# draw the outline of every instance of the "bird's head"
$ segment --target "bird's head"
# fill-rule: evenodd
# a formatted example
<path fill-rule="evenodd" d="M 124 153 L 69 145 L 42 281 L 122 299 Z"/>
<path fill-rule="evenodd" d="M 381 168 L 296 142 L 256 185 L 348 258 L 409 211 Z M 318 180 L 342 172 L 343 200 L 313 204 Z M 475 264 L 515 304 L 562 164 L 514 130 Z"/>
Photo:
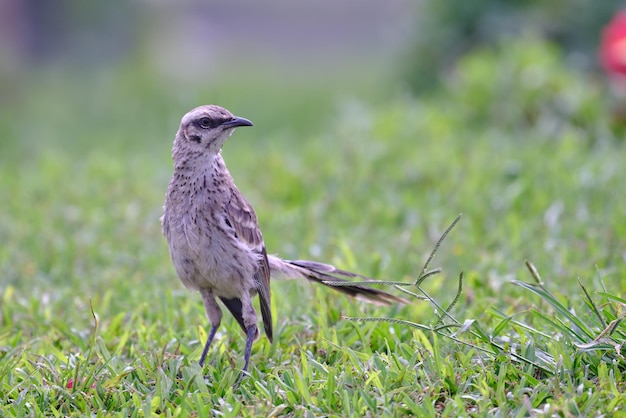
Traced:
<path fill-rule="evenodd" d="M 226 140 L 233 132 L 236 127 L 245 126 L 253 126 L 253 123 L 245 118 L 237 117 L 224 108 L 214 105 L 204 105 L 191 110 L 182 118 L 180 126 L 175 139 L 175 148 L 180 148 L 179 151 L 186 150 L 184 151 L 206 154 L 217 154 Z"/>

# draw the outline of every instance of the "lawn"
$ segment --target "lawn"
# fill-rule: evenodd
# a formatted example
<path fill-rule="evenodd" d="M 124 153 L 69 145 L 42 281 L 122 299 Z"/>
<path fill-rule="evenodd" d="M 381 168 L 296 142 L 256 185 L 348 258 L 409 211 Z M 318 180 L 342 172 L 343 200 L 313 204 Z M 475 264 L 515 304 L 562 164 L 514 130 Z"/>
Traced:
<path fill-rule="evenodd" d="M 269 84 L 252 91 L 241 86 L 231 97 L 227 86 L 197 93 L 197 97 L 174 97 L 129 72 L 73 95 L 64 95 L 72 81 L 58 76 L 41 80 L 0 116 L 0 322 L 0 416 L 275 416 L 537 415 L 584 416 L 612 415 L 626 410 L 623 310 L 626 285 L 626 250 L 624 142 L 600 80 L 564 67 L 556 51 L 541 43 L 523 42 L 475 52 L 463 60 L 441 89 L 421 98 L 399 93 L 376 100 L 334 100 L 328 90 Z M 254 128 L 238 130 L 224 148 L 224 156 L 239 187 L 256 209 L 269 253 L 323 261 L 373 277 L 408 283 L 408 306 L 380 307 L 354 302 L 333 291 L 294 281 L 272 281 L 275 343 L 262 336 L 252 349 L 251 376 L 233 388 L 243 362 L 244 336 L 233 318 L 226 314 L 203 371 L 197 364 L 209 328 L 199 296 L 186 290 L 176 277 L 158 221 L 171 168 L 170 145 L 182 114 L 207 98 L 256 123 Z M 440 245 L 428 268 L 442 270 L 415 286 L 426 260 L 444 231 L 461 212 L 463 217 Z M 260 99 L 272 94 L 281 97 L 269 106 Z M 385 318 L 389 321 L 355 321 L 346 318 Z"/>

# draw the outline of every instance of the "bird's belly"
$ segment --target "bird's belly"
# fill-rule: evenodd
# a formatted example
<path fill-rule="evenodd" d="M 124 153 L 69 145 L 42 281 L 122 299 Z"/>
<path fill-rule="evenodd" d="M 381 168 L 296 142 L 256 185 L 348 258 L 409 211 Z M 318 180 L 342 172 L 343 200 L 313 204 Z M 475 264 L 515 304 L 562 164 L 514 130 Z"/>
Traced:
<path fill-rule="evenodd" d="M 196 290 L 203 288 L 211 288 L 215 295 L 227 298 L 238 297 L 243 290 L 249 291 L 255 287 L 253 276 L 257 269 L 257 256 L 234 239 L 227 235 L 213 234 L 188 234 L 182 228 L 179 232 L 171 231 L 179 239 L 169 239 L 170 252 L 175 269 L 182 283 L 189 289 Z"/>

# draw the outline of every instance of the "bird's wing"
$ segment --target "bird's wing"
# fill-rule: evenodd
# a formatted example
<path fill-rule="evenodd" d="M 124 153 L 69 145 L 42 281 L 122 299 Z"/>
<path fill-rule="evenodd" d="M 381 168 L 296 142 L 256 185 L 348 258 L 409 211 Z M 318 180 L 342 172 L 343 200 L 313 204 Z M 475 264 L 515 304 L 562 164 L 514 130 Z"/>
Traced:
<path fill-rule="evenodd" d="M 239 240 L 243 242 L 259 256 L 258 269 L 254 276 L 260 300 L 260 305 L 265 331 L 269 340 L 272 341 L 272 327 L 271 304 L 270 281 L 270 270 L 266 251 L 263 239 L 254 210 L 239 191 L 235 189 L 226 205 L 226 210 L 229 222 L 233 228 Z"/>

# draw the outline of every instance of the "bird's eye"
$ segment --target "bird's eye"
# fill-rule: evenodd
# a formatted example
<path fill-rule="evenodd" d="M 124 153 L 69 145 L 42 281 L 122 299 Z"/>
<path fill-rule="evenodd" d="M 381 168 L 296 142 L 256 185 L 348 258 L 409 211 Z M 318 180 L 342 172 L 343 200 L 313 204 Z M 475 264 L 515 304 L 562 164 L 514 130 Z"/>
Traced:
<path fill-rule="evenodd" d="M 199 119 L 198 124 L 199 122 L 200 127 L 207 129 L 211 127 L 211 119 L 207 117 L 202 117 L 204 118 Z"/>

